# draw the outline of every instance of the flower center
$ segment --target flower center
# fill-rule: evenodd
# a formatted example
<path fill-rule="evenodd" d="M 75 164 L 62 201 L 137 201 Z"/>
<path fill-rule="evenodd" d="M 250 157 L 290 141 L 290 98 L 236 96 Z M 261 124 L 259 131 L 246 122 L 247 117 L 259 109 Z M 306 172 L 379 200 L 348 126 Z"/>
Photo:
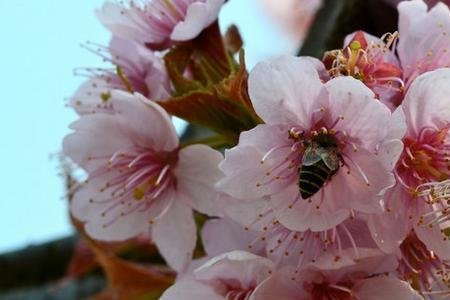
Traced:
<path fill-rule="evenodd" d="M 346 48 L 330 51 L 325 54 L 324 61 L 329 70 L 329 73 L 332 78 L 342 76 L 351 76 L 356 79 L 360 80 L 370 88 L 374 89 L 378 87 L 396 92 L 399 92 L 403 90 L 402 72 L 400 68 L 392 63 L 388 63 L 389 59 L 387 57 L 391 52 L 390 48 L 395 46 L 398 35 L 397 33 L 384 35 L 381 39 L 384 43 L 377 43 L 372 41 L 368 42 L 362 32 L 357 32 L 352 40 Z"/>
<path fill-rule="evenodd" d="M 426 182 L 437 181 L 442 181 L 449 178 L 450 164 L 450 145 L 447 141 L 448 127 L 438 131 L 430 128 L 424 128 L 419 135 L 418 139 L 405 138 L 404 142 L 405 148 L 403 156 L 399 164 L 398 171 L 407 176 L 402 176 L 404 182 L 409 189 L 415 190 L 418 185 Z"/>
<path fill-rule="evenodd" d="M 250 299 L 250 297 L 253 291 L 253 289 L 249 289 L 245 290 L 231 290 L 227 292 L 225 296 L 225 300 L 246 300 Z"/>
<path fill-rule="evenodd" d="M 350 288 L 351 288 L 352 284 L 350 283 L 328 284 L 330 283 L 314 283 L 312 289 L 311 293 L 312 299 L 326 299 L 347 300 L 351 300 L 356 299 L 353 294 Z"/>
<path fill-rule="evenodd" d="M 400 246 L 401 256 L 399 271 L 405 279 L 411 283 L 414 288 L 418 290 L 430 292 L 432 288 L 438 288 L 447 290 L 450 286 L 450 265 L 442 261 L 420 241 L 420 240 L 413 230 L 405 239 Z M 438 281 L 436 277 L 440 277 Z M 438 282 L 438 286 L 434 284 Z"/>
<path fill-rule="evenodd" d="M 104 217 L 108 216 L 109 223 L 105 223 L 105 228 L 120 218 L 138 210 L 146 210 L 153 206 L 155 199 L 174 184 L 174 176 L 172 172 L 173 167 L 177 160 L 176 153 L 156 153 L 147 149 L 136 149 L 127 151 L 118 151 L 109 157 L 90 157 L 89 160 L 99 160 L 99 166 L 89 176 L 88 181 L 100 180 L 106 178 L 106 182 L 99 188 L 99 192 L 97 198 L 91 198 L 89 202 L 95 204 L 105 204 L 105 210 L 100 214 Z"/>

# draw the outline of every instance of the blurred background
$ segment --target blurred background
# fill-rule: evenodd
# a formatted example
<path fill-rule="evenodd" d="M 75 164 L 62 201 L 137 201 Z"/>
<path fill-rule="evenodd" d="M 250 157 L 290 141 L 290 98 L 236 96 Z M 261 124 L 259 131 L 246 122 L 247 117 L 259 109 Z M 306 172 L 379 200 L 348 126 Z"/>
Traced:
<path fill-rule="evenodd" d="M 59 154 L 63 137 L 68 133 L 68 125 L 77 117 L 65 105 L 84 78 L 72 75 L 75 68 L 103 66 L 99 57 L 82 48 L 80 44 L 89 41 L 107 45 L 110 35 L 95 18 L 94 11 L 102 5 L 103 0 L 78 1 L 56 1 L 52 0 L 34 1 L 25 0 L 7 1 L 1 0 L 0 5 L 0 35 L 3 41 L 0 51 L 0 85 L 2 89 L 1 102 L 5 111 L 0 119 L 0 135 L 2 139 L 0 150 L 0 163 L 2 170 L 0 177 L 0 229 L 0 253 L 17 249 L 30 244 L 37 244 L 72 234 L 72 229 L 69 223 L 64 181 L 58 174 L 60 170 Z M 298 1 L 284 0 L 230 0 L 221 13 L 220 24 L 223 31 L 231 24 L 237 24 L 243 37 L 249 67 L 266 58 L 287 53 L 296 53 L 312 15 L 320 4 L 319 0 Z"/>

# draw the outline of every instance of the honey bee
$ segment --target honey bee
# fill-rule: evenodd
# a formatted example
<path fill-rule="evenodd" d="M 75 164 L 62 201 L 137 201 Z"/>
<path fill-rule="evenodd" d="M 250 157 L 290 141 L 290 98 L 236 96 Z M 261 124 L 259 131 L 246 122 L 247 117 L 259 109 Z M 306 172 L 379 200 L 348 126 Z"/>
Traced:
<path fill-rule="evenodd" d="M 333 139 L 327 138 L 327 136 L 319 136 L 310 141 L 306 141 L 303 143 L 305 148 L 302 159 L 302 163 L 299 169 L 299 187 L 300 193 L 303 199 L 308 199 L 318 192 L 331 178 L 337 171 L 340 165 L 342 159 L 337 146 Z"/>

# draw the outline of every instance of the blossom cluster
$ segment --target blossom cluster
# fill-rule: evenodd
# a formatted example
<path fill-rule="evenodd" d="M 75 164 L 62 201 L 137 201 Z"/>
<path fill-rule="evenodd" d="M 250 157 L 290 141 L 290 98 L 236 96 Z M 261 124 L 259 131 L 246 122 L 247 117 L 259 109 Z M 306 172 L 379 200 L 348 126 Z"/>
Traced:
<path fill-rule="evenodd" d="M 80 116 L 70 127 L 73 131 L 63 141 L 63 152 L 88 174 L 87 179 L 75 187 L 70 204 L 71 216 L 84 224 L 84 233 L 94 240 L 121 241 L 142 235 L 149 237 L 169 266 L 178 273 L 176 282 L 161 295 L 162 300 L 218 299 L 236 300 L 353 299 L 440 299 L 450 296 L 450 9 L 441 2 L 430 8 L 421 0 L 401 2 L 398 6 L 399 18 L 398 31 L 377 37 L 361 31 L 350 34 L 343 42 L 343 48 L 326 51 L 323 58 L 284 56 L 261 62 L 247 74 L 238 32 L 230 30 L 222 37 L 216 20 L 225 0 L 148 0 L 142 1 L 106 2 L 96 15 L 113 35 L 109 46 L 98 48 L 98 54 L 113 65 L 113 69 L 87 69 L 89 78 L 77 91 L 69 104 Z M 180 141 L 172 122 L 172 115 L 209 129 L 212 134 L 206 138 Z"/>

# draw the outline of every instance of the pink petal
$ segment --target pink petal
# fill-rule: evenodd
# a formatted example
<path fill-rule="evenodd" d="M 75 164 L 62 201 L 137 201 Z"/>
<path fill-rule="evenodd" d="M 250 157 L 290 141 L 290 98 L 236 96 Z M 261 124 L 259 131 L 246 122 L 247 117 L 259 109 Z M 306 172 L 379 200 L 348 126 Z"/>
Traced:
<path fill-rule="evenodd" d="M 313 273 L 318 272 L 322 274 L 331 282 L 338 282 L 348 274 L 359 274 L 359 276 L 364 277 L 371 274 L 380 274 L 386 272 L 390 272 L 396 269 L 398 264 L 397 259 L 394 255 L 387 255 L 377 249 L 363 248 L 358 248 L 356 253 L 354 249 L 350 248 L 344 250 L 339 253 L 339 259 L 336 260 L 336 253 L 327 253 L 319 257 L 316 262 L 311 264 L 309 269 L 304 271 L 307 277 L 313 278 L 315 277 Z"/>
<path fill-rule="evenodd" d="M 281 126 L 265 125 L 260 125 L 247 132 L 241 133 L 239 143 L 236 147 L 225 151 L 225 159 L 219 166 L 226 176 L 217 183 L 217 188 L 239 199 L 255 199 L 275 192 L 281 190 L 289 183 L 285 180 L 277 181 L 275 180 L 270 183 L 265 185 L 257 186 L 257 182 L 264 182 L 268 180 L 266 172 L 279 162 L 283 161 L 286 154 L 290 149 L 288 137 L 288 129 Z M 265 154 L 272 148 L 280 145 L 288 145 L 285 148 L 275 151 L 265 163 L 261 165 L 261 161 Z"/>
<path fill-rule="evenodd" d="M 244 250 L 249 251 L 249 245 L 260 236 L 259 234 L 251 231 L 246 231 L 243 226 L 231 221 L 227 219 L 214 219 L 206 222 L 202 229 L 202 239 L 204 247 L 208 256 L 214 256 L 235 250 Z M 251 253 L 263 254 L 263 246 L 258 249 L 252 248 Z"/>
<path fill-rule="evenodd" d="M 215 184 L 223 175 L 217 166 L 224 159 L 220 152 L 216 151 L 211 148 L 204 145 L 192 145 L 180 150 L 179 155 L 179 159 L 174 171 L 177 178 L 177 188 L 183 199 L 188 205 L 202 213 L 212 216 L 216 216 L 221 214 L 217 206 L 217 198 L 219 193 L 215 189 Z"/>
<path fill-rule="evenodd" d="M 410 29 L 415 22 L 419 19 L 423 18 L 426 14 L 428 9 L 426 4 L 422 1 L 403 1 L 398 5 L 399 19 L 399 30 L 402 35 L 402 40 L 404 36 L 403 34 L 407 34 Z"/>
<path fill-rule="evenodd" d="M 321 101 L 318 97 L 322 84 L 320 80 L 319 75 L 314 65 L 306 59 L 289 56 L 286 56 L 257 64 L 251 72 L 249 79 L 249 92 L 252 103 L 258 115 L 268 124 L 294 124 L 306 129 L 310 127 L 313 109 L 319 110 L 321 106 Z"/>
<path fill-rule="evenodd" d="M 355 295 L 358 299 L 371 300 L 417 300 L 424 299 L 414 290 L 413 290 L 409 284 L 396 278 L 380 276 L 359 281 L 352 289 Z"/>
<path fill-rule="evenodd" d="M 392 114 L 389 123 L 386 125 L 389 129 L 387 134 L 385 138 L 387 140 L 402 139 L 405 135 L 407 130 L 407 126 L 404 112 L 402 108 L 403 107 L 398 107 Z"/>
<path fill-rule="evenodd" d="M 397 49 L 404 72 L 404 76 L 407 81 L 406 88 L 419 75 L 429 71 L 444 67 L 448 67 L 448 60 L 450 56 L 447 52 L 449 44 L 448 41 L 448 35 L 450 28 L 450 12 L 448 7 L 442 3 L 437 4 L 427 12 L 427 7 L 423 1 L 415 1 L 407 2 L 405 1 L 399 4 L 399 27 L 400 39 Z"/>
<path fill-rule="evenodd" d="M 132 86 L 135 91 L 145 95 L 152 100 L 167 99 L 170 95 L 170 83 L 164 63 L 162 58 L 156 55 L 151 51 L 139 43 L 129 40 L 124 40 L 117 37 L 113 37 L 109 47 L 111 54 L 113 63 L 120 66 L 125 73 Z"/>
<path fill-rule="evenodd" d="M 450 260 L 450 243 L 448 239 L 441 231 L 440 226 L 435 225 L 431 228 L 428 226 L 422 226 L 415 224 L 414 229 L 419 239 L 425 244 L 428 249 L 432 251 L 442 260 Z"/>
<path fill-rule="evenodd" d="M 182 203 L 174 199 L 170 208 L 155 223 L 152 228 L 152 236 L 161 254 L 170 266 L 176 270 L 180 271 L 187 267 L 192 257 L 196 242 L 196 227 L 191 209 Z"/>
<path fill-rule="evenodd" d="M 380 159 L 381 157 L 373 154 L 363 149 L 359 149 L 356 153 L 349 149 L 348 158 L 345 154 L 344 159 L 350 170 L 350 175 L 344 166 L 331 180 L 327 187 L 331 190 L 332 195 L 329 199 L 344 199 L 349 208 L 366 213 L 377 213 L 381 212 L 381 207 L 380 203 L 381 197 L 385 190 L 395 185 L 395 179 L 387 162 Z"/>
<path fill-rule="evenodd" d="M 218 204 L 219 208 L 223 211 L 226 216 L 245 227 L 248 227 L 253 222 L 257 219 L 262 219 L 257 216 L 264 213 L 269 207 L 270 209 L 270 204 L 267 197 L 256 199 L 238 199 L 222 193 L 218 200 Z M 252 226 L 251 225 L 252 229 L 258 230 L 259 229 Z M 264 218 L 262 221 L 264 222 Z"/>
<path fill-rule="evenodd" d="M 224 298 L 214 290 L 212 286 L 202 283 L 194 279 L 185 279 L 176 282 L 173 286 L 166 290 L 162 296 L 161 296 L 160 300 L 219 300 L 223 300 Z"/>
<path fill-rule="evenodd" d="M 387 253 L 396 253 L 400 245 L 411 229 L 410 221 L 407 212 L 407 206 L 404 202 L 403 192 L 403 187 L 398 184 L 397 186 L 388 191 L 384 198 L 387 200 L 386 204 L 388 211 L 378 215 L 371 215 L 368 224 L 373 238 L 381 250 Z"/>
<path fill-rule="evenodd" d="M 291 279 L 295 273 L 295 269 L 285 268 L 271 276 L 260 285 L 256 288 L 250 300 L 310 300 L 310 295 L 303 289 L 302 285 L 302 281 L 298 279 L 292 281 Z"/>
<path fill-rule="evenodd" d="M 281 192 L 271 196 L 271 203 L 275 214 L 280 223 L 291 230 L 296 231 L 304 231 L 310 229 L 313 231 L 320 231 L 332 228 L 345 220 L 349 216 L 350 212 L 347 208 L 336 206 L 334 201 L 329 196 L 329 190 L 325 189 L 323 191 L 325 201 L 320 205 L 320 209 L 316 209 L 320 202 L 321 192 L 320 191 L 310 199 L 307 200 L 299 199 L 294 203 L 294 201 L 299 193 L 299 189 L 296 184 L 292 184 Z M 312 199 L 312 202 L 307 201 Z M 292 207 L 289 206 L 293 203 Z"/>
<path fill-rule="evenodd" d="M 402 153 L 404 146 L 401 140 L 396 139 L 394 140 L 390 140 L 386 141 L 381 144 L 378 153 L 379 158 L 380 156 L 380 162 L 384 164 L 387 170 L 393 170 L 397 163 Z"/>
<path fill-rule="evenodd" d="M 116 90 L 111 93 L 111 100 L 116 114 L 120 115 L 119 119 L 123 127 L 128 129 L 134 137 L 134 141 L 141 146 L 150 148 L 156 151 L 171 151 L 178 147 L 178 138 L 174 127 L 168 114 L 159 106 L 155 103 L 150 101 L 143 96 L 136 93 L 132 94 L 125 92 Z"/>
<path fill-rule="evenodd" d="M 427 127 L 439 130 L 449 125 L 450 115 L 450 86 L 448 83 L 450 79 L 450 69 L 440 69 L 423 74 L 415 79 L 406 95 L 402 105 L 408 126 L 409 135 L 416 137 L 420 133 L 421 129 Z"/>
<path fill-rule="evenodd" d="M 116 3 L 111 1 L 108 1 L 103 4 L 102 8 L 96 11 L 97 18 L 113 35 L 128 40 L 134 40 L 146 43 L 151 43 L 162 42 L 156 39 L 157 38 L 148 31 L 148 26 L 143 19 L 140 18 L 129 10 L 124 8 L 123 4 Z"/>
<path fill-rule="evenodd" d="M 128 149 L 132 147 L 134 143 L 133 139 L 123 129 L 117 118 L 111 115 L 100 114 L 94 115 L 85 115 L 70 125 L 70 128 L 77 131 L 66 136 L 63 141 L 63 153 L 68 156 L 78 165 L 83 168 L 88 172 L 94 170 L 105 163 L 105 160 L 100 160 L 90 159 L 93 157 L 110 157 L 116 151 L 123 149 Z"/>
<path fill-rule="evenodd" d="M 114 221 L 111 225 L 106 222 L 109 218 L 101 218 L 101 212 L 92 208 L 94 212 L 98 212 L 98 216 L 90 218 L 85 225 L 86 233 L 91 237 L 98 240 L 107 241 L 123 241 L 132 238 L 149 231 L 149 221 L 150 219 L 148 211 L 137 211 L 122 217 L 119 213 L 117 216 L 117 210 L 110 212 L 110 214 L 116 214 L 117 221 Z"/>
<path fill-rule="evenodd" d="M 269 276 L 274 267 L 273 262 L 266 258 L 262 257 L 243 251 L 232 251 L 215 257 L 194 271 L 196 279 L 203 281 L 209 281 L 220 280 L 221 282 L 225 282 L 229 281 L 233 283 L 238 282 L 243 289 L 253 288 L 255 284 L 258 284 Z"/>
<path fill-rule="evenodd" d="M 340 118 L 344 118 L 337 123 L 334 129 L 337 131 L 344 131 L 360 147 L 363 147 L 372 152 L 380 141 L 384 139 L 387 133 L 387 128 L 378 126 L 381 124 L 386 124 L 390 122 L 391 114 L 390 110 L 382 103 L 375 100 L 373 92 L 360 81 L 346 76 L 333 79 L 327 82 L 325 86 L 329 93 L 330 101 L 326 108 L 329 113 L 329 123 L 333 123 Z"/>
<path fill-rule="evenodd" d="M 169 193 L 164 194 L 154 200 L 150 208 L 145 208 L 141 202 L 133 201 L 135 202 L 121 204 L 116 202 L 107 201 L 103 200 L 108 196 L 98 190 L 105 183 L 94 179 L 90 181 L 76 192 L 71 203 L 71 211 L 74 216 L 81 221 L 86 221 L 85 228 L 88 235 L 97 240 L 110 241 L 119 241 L 132 238 L 140 234 L 149 232 L 150 225 L 150 221 L 158 217 L 171 203 L 171 197 Z M 92 198 L 96 202 L 91 202 Z"/>
<path fill-rule="evenodd" d="M 171 35 L 171 39 L 175 41 L 185 41 L 190 40 L 198 36 L 201 32 L 204 29 L 213 23 L 218 17 L 221 8 L 224 3 L 224 0 L 207 0 L 204 2 L 198 1 L 193 3 L 188 7 L 184 21 L 179 22 L 175 27 Z"/>
<path fill-rule="evenodd" d="M 69 105 L 80 115 L 101 112 L 111 112 L 111 106 L 109 100 L 103 100 L 104 97 L 110 94 L 112 87 L 104 78 L 100 77 L 93 77 L 85 82 L 80 86 L 71 100 Z"/>

